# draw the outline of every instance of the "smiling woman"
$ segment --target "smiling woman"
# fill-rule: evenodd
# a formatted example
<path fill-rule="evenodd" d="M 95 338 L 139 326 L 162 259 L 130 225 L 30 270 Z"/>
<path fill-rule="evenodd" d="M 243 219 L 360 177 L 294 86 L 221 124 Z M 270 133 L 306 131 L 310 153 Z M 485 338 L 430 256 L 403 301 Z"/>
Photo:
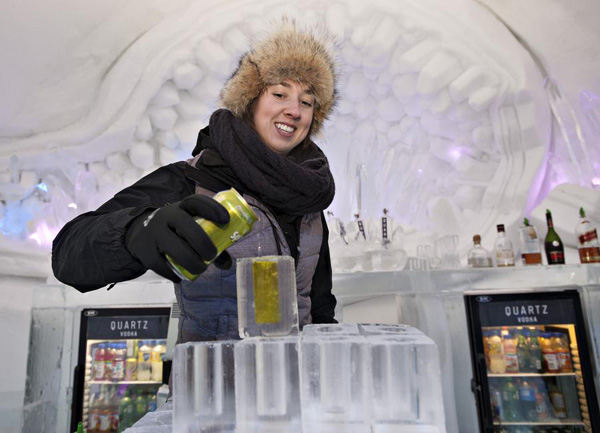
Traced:
<path fill-rule="evenodd" d="M 314 107 L 314 98 L 307 87 L 295 82 L 286 81 L 281 84 L 270 86 L 259 97 L 255 103 L 253 119 L 253 125 L 261 139 L 271 150 L 284 156 L 305 140 L 308 135 L 312 122 Z"/>
<path fill-rule="evenodd" d="M 282 19 L 274 31 L 243 55 L 237 68 L 222 90 L 220 108 L 211 115 L 209 126 L 201 130 L 191 159 L 161 167 L 122 191 L 95 211 L 83 214 L 68 223 L 57 236 L 53 245 L 53 270 L 59 280 L 84 292 L 112 283 L 133 279 L 150 270 L 174 282 L 176 295 L 182 314 L 179 324 L 178 342 L 238 338 L 235 259 L 272 255 L 292 256 L 295 262 L 298 320 L 301 327 L 310 323 L 334 323 L 335 298 L 332 293 L 332 279 L 327 230 L 322 211 L 333 201 L 335 187 L 327 158 L 310 137 L 319 130 L 335 104 L 336 66 L 328 46 L 330 39 L 325 31 L 300 28 L 292 20 Z M 258 217 L 252 231 L 216 258 L 217 252 L 210 239 L 195 219 L 199 217 L 221 224 L 229 223 L 229 213 L 211 196 L 232 187 L 240 192 Z M 181 280 L 167 265 L 166 254 L 190 273 L 200 275 L 193 281 Z"/>

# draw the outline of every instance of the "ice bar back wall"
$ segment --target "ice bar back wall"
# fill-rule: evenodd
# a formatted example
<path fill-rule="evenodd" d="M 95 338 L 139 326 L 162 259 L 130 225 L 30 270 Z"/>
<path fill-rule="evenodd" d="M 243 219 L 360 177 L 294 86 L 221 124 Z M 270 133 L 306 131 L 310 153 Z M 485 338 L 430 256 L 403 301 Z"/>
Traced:
<path fill-rule="evenodd" d="M 20 262 L 16 272 L 8 252 L 31 244 L 47 248 L 59 228 L 75 215 L 95 208 L 114 193 L 159 166 L 189 157 L 197 133 L 215 107 L 221 86 L 248 45 L 248 35 L 264 27 L 269 19 L 285 14 L 307 23 L 323 22 L 338 37 L 342 70 L 339 86 L 342 100 L 318 142 L 328 155 L 337 181 L 337 196 L 330 210 L 348 224 L 359 210 L 363 218 L 378 218 L 385 207 L 402 228 L 404 248 L 414 255 L 413 247 L 444 235 L 458 234 L 463 254 L 473 233 L 481 233 L 485 245 L 493 242 L 496 223 L 505 223 L 509 232 L 560 183 L 573 183 L 592 190 L 598 174 L 600 123 L 600 87 L 598 71 L 598 30 L 590 25 L 600 9 L 590 0 L 568 11 L 540 0 L 523 7 L 495 1 L 417 0 L 367 2 L 356 0 L 291 4 L 276 0 L 255 2 L 179 1 L 167 6 L 157 2 L 134 2 L 127 6 L 95 1 L 84 6 L 62 5 L 72 16 L 49 13 L 57 7 L 41 6 L 51 15 L 42 20 L 35 5 L 5 6 L 2 58 L 19 59 L 19 49 L 37 42 L 36 60 L 22 60 L 2 73 L 4 93 L 0 123 L 0 243 L 7 259 L 3 272 L 42 275 L 37 263 Z M 544 36 L 554 24 L 557 36 L 562 24 L 574 38 L 569 44 Z M 581 54 L 576 63 L 567 53 L 577 46 Z M 576 221 L 564 222 L 569 231 Z"/>

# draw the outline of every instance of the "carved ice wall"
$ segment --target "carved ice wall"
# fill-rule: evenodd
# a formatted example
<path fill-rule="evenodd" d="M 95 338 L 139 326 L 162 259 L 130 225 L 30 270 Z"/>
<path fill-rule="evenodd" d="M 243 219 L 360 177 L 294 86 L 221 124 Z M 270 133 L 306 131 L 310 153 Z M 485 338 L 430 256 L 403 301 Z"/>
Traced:
<path fill-rule="evenodd" d="M 529 199 L 535 201 L 544 175 L 546 147 L 550 140 L 550 113 L 540 74 L 530 56 L 489 12 L 474 3 L 416 0 L 365 2 L 357 0 L 334 1 L 325 6 L 316 1 L 302 2 L 302 8 L 276 0 L 266 0 L 259 3 L 235 1 L 210 6 L 198 1 L 183 13 L 165 19 L 133 43 L 116 61 L 101 85 L 88 116 L 59 131 L 13 140 L 0 147 L 0 194 L 5 202 L 1 216 L 3 223 L 30 215 L 25 224 L 6 236 L 48 242 L 61 225 L 78 214 L 96 207 L 120 189 L 161 165 L 189 157 L 198 132 L 216 106 L 219 91 L 248 45 L 248 35 L 264 28 L 269 19 L 286 14 L 306 23 L 324 22 L 337 37 L 342 47 L 338 57 L 342 70 L 339 86 L 341 99 L 335 115 L 326 125 L 323 136 L 317 139 L 329 157 L 336 180 L 337 196 L 330 210 L 348 222 L 357 211 L 357 168 L 362 174 L 361 214 L 377 218 L 384 207 L 417 239 L 425 234 L 460 234 L 464 250 L 475 232 L 493 240 L 496 224 L 516 225 Z"/>

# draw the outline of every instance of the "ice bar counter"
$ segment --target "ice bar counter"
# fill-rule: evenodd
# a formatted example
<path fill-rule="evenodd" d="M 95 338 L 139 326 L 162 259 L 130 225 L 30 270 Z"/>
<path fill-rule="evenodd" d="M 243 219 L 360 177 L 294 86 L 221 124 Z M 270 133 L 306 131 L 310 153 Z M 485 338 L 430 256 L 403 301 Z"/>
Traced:
<path fill-rule="evenodd" d="M 278 337 L 252 337 L 239 341 L 193 342 L 176 346 L 173 363 L 173 431 L 180 433 L 218 433 L 287 433 L 446 433 L 438 351 L 434 342 L 417 329 L 404 325 L 376 325 L 328 324 L 324 325 L 308 325 L 297 335 Z"/>

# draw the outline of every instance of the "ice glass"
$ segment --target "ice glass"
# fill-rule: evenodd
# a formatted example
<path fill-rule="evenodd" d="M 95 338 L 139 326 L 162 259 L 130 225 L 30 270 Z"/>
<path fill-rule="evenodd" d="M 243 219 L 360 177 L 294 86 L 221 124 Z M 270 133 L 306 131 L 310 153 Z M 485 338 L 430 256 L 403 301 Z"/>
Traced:
<path fill-rule="evenodd" d="M 361 324 L 359 326 L 361 334 L 367 337 L 373 335 L 409 335 L 413 334 L 424 335 L 421 331 L 416 328 L 403 324 Z"/>
<path fill-rule="evenodd" d="M 368 380 L 370 371 L 366 341 L 361 334 L 325 333 L 302 334 L 302 351 L 301 373 L 302 382 L 302 424 L 304 432 L 335 433 L 343 432 L 352 433 L 370 433 L 369 410 L 369 391 Z"/>
<path fill-rule="evenodd" d="M 234 341 L 222 341 L 220 342 L 197 342 L 180 344 L 175 347 L 173 362 L 173 431 L 185 433 L 191 432 L 198 433 L 208 433 L 217 431 L 225 433 L 235 431 L 235 416 L 236 418 L 234 371 Z"/>
<path fill-rule="evenodd" d="M 374 334 L 366 336 L 369 346 L 372 369 L 371 393 L 372 433 L 436 432 L 445 432 L 445 422 L 441 386 L 441 374 L 437 348 L 433 341 L 423 334 L 396 335 L 390 334 Z"/>
<path fill-rule="evenodd" d="M 319 336 L 324 335 L 328 336 L 337 335 L 361 335 L 359 328 L 357 324 L 345 324 L 342 323 L 338 324 L 312 324 L 304 326 L 302 334 L 303 337 L 314 335 Z"/>
<path fill-rule="evenodd" d="M 259 257 L 237 259 L 237 290 L 239 334 L 241 338 L 264 336 L 282 336 L 298 334 L 298 313 L 295 277 L 295 266 L 294 259 L 289 256 L 265 256 Z"/>
<path fill-rule="evenodd" d="M 301 411 L 299 381 L 299 356 L 298 351 L 299 341 L 298 337 L 273 337 L 271 338 L 251 338 L 238 342 L 235 347 L 236 389 L 237 421 L 236 433 L 297 433 L 301 431 Z"/>

